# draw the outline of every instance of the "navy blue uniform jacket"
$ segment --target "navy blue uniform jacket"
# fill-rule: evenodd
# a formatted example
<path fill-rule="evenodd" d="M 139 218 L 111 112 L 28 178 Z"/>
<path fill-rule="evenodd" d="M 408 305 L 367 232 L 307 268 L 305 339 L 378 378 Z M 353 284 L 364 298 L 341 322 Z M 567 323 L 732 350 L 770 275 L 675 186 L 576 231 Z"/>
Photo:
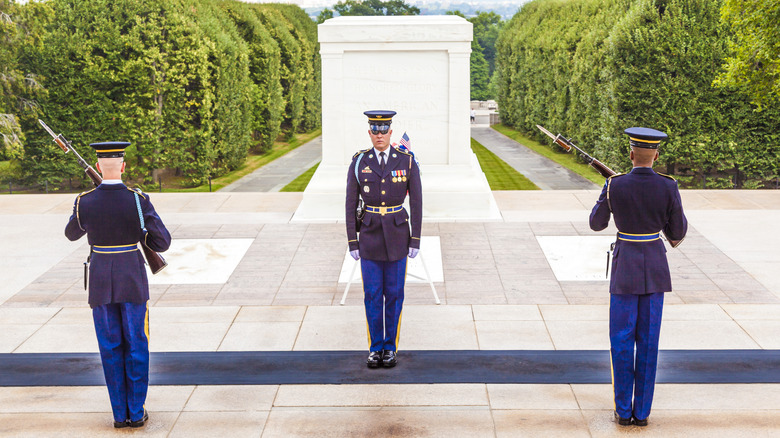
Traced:
<path fill-rule="evenodd" d="M 152 249 L 159 252 L 167 250 L 171 241 L 171 236 L 149 200 L 148 195 L 139 192 L 139 199 L 148 233 L 144 235 L 141 228 L 139 216 L 133 191 L 123 184 L 101 184 L 97 188 L 79 195 L 75 201 L 73 213 L 65 229 L 65 236 L 73 242 L 86 234 L 90 245 L 109 246 L 133 245 L 142 240 Z M 88 302 L 91 307 L 112 303 L 135 303 L 142 304 L 149 300 L 149 291 L 144 259 L 141 250 L 112 254 L 92 253 L 89 273 L 89 295 Z"/>
<path fill-rule="evenodd" d="M 611 213 L 620 232 L 630 234 L 650 234 L 662 231 L 670 240 L 683 240 L 687 231 L 687 221 L 684 214 L 677 182 L 671 177 L 656 173 L 650 168 L 634 168 L 630 173 L 613 176 L 608 179 L 597 202 L 590 215 L 590 228 L 596 231 L 604 230 L 608 225 Z M 660 239 L 648 242 L 633 242 L 617 239 L 613 255 L 610 294 L 646 294 L 671 291 L 671 281 L 664 243 Z"/>
<path fill-rule="evenodd" d="M 346 194 L 346 225 L 350 251 L 360 249 L 360 256 L 365 259 L 379 261 L 396 261 L 407 257 L 409 248 L 420 248 L 422 213 L 422 190 L 419 169 L 412 156 L 390 146 L 387 151 L 388 155 L 384 171 L 381 170 L 373 148 L 359 152 L 353 156 L 348 174 Z M 379 207 L 383 206 L 388 207 L 403 205 L 408 191 L 411 214 L 404 209 L 395 213 L 382 214 L 366 212 L 362 221 L 359 239 L 355 230 L 355 212 L 358 202 L 358 196 L 362 195 L 365 205 Z M 363 153 L 357 174 L 360 180 L 355 178 L 355 167 L 356 161 L 361 152 Z M 393 182 L 393 171 L 402 175 Z"/>

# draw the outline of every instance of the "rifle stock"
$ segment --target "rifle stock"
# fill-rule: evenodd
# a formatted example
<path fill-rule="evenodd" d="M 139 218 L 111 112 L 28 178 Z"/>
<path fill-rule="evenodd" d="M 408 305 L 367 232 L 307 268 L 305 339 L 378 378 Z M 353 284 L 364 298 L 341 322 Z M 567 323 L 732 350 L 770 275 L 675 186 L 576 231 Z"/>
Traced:
<path fill-rule="evenodd" d="M 50 135 L 55 143 L 66 153 L 71 152 L 75 155 L 79 163 L 95 186 L 99 186 L 102 182 L 102 177 L 98 174 L 96 170 L 89 165 L 72 146 L 70 143 L 62 134 L 57 135 L 39 118 L 39 122 Z M 155 274 L 162 270 L 168 264 L 160 254 L 148 247 L 144 241 L 140 241 L 142 250 L 151 271 Z"/>
<path fill-rule="evenodd" d="M 594 158 L 589 164 L 599 172 L 603 177 L 608 178 L 616 174 L 613 170 L 608 167 L 598 160 Z"/>

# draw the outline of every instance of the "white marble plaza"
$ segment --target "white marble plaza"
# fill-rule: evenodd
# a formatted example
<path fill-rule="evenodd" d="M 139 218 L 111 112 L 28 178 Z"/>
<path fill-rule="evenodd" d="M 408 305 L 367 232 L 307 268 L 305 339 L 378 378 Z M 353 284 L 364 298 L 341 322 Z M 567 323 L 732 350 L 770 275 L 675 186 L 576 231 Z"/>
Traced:
<path fill-rule="evenodd" d="M 611 243 L 615 242 L 615 235 L 609 236 L 537 236 L 537 240 L 558 281 L 605 281 L 609 278 L 606 271 L 607 261 L 607 252 L 610 247 Z"/>
<path fill-rule="evenodd" d="M 226 283 L 252 243 L 254 239 L 173 239 L 169 249 L 163 255 L 168 263 L 164 269 L 156 274 L 152 274 L 147 265 L 147 276 L 151 285 L 174 284 L 222 284 Z"/>
<path fill-rule="evenodd" d="M 151 386 L 147 403 L 151 422 L 140 431 L 113 430 L 105 387 L 0 387 L 0 433 L 1 437 L 105 436 L 132 435 L 156 436 L 309 437 L 313 436 L 450 437 L 586 436 L 595 437 L 775 437 L 780 435 L 780 384 L 658 384 L 649 427 L 620 428 L 613 422 L 610 384 L 474 384 L 355 385 Z M 151 348 L 153 352 L 290 351 L 365 350 L 365 321 L 359 284 L 354 284 L 345 306 L 337 305 L 346 283 L 338 283 L 344 263 L 346 239 L 343 223 L 290 223 L 301 194 L 153 194 L 156 209 L 172 231 L 174 242 L 189 243 L 164 254 L 171 264 L 164 272 L 173 274 L 180 263 L 199 263 L 206 270 L 212 245 L 233 239 L 253 242 L 219 250 L 244 254 L 240 262 L 221 269 L 223 283 L 191 284 L 180 277 L 175 284 L 152 284 L 150 307 Z M 603 277 L 606 243 L 614 238 L 614 228 L 595 234 L 587 226 L 587 215 L 599 191 L 494 192 L 503 217 L 501 222 L 425 221 L 422 236 L 438 238 L 444 281 L 435 283 L 443 304 L 435 306 L 427 283 L 407 283 L 399 354 L 409 350 L 606 350 L 608 346 L 608 293 L 606 280 L 565 280 L 559 266 Z M 681 247 L 668 251 L 675 291 L 666 295 L 660 346 L 662 350 L 780 349 L 780 251 L 780 235 L 774 231 L 780 209 L 780 191 L 689 190 L 681 192 L 692 230 Z M 2 280 L 0 284 L 0 353 L 43 353 L 98 352 L 80 271 L 89 247 L 84 240 L 69 243 L 61 233 L 73 204 L 73 195 L 0 195 Z M 423 255 L 437 247 L 424 240 Z M 186 258 L 197 251 L 205 254 L 197 261 Z"/>

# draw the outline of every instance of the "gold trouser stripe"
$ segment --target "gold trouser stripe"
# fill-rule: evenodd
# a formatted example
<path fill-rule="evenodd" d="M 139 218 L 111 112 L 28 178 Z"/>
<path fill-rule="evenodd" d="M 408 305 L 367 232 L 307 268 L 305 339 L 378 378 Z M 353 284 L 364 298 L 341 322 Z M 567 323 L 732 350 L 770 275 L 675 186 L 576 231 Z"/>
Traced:
<path fill-rule="evenodd" d="M 144 331 L 147 338 L 147 342 L 148 342 L 150 338 L 149 321 L 149 305 L 147 300 L 146 307 L 145 320 L 144 327 Z"/>
<path fill-rule="evenodd" d="M 611 378 L 612 392 L 613 406 L 613 410 L 616 412 L 615 388 L 615 382 L 614 369 L 612 359 L 611 348 L 610 350 L 610 364 Z"/>
<path fill-rule="evenodd" d="M 398 350 L 399 341 L 400 337 L 401 325 L 403 310 L 399 315 L 399 317 L 397 325 L 397 333 L 395 341 L 396 353 Z"/>
<path fill-rule="evenodd" d="M 403 309 L 399 315 L 399 317 L 397 325 L 397 332 L 395 341 L 396 351 L 397 353 L 400 337 L 401 327 L 401 323 L 403 311 Z M 405 283 L 408 272 L 409 261 L 408 255 L 407 258 L 407 262 L 405 266 L 405 270 L 404 281 L 403 287 L 405 288 Z"/>
<path fill-rule="evenodd" d="M 371 336 L 369 322 L 366 314 L 366 327 L 368 342 L 369 350 L 371 346 Z M 361 285 L 363 285 L 362 270 L 361 268 Z M 359 260 L 358 263 L 362 263 Z M 364 290 L 364 294 L 365 294 L 365 290 L 363 289 Z"/>

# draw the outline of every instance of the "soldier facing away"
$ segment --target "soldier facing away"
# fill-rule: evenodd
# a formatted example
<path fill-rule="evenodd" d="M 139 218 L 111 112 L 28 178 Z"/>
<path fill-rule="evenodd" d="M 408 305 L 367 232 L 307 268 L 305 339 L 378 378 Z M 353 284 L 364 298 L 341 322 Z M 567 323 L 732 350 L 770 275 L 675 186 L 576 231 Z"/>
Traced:
<path fill-rule="evenodd" d="M 80 194 L 75 201 L 72 215 L 65 229 L 65 236 L 73 242 L 86 234 L 90 245 L 89 288 L 88 302 L 91 308 L 106 382 L 112 407 L 115 428 L 142 427 L 149 417 L 145 407 L 149 376 L 149 323 L 148 310 L 149 290 L 144 258 L 137 245 L 141 240 L 152 249 L 160 252 L 168 249 L 172 238 L 145 193 L 128 188 L 120 179 L 125 168 L 124 151 L 130 142 L 105 142 L 91 144 L 98 156 L 97 169 L 105 178 L 97 188 Z M 142 214 L 145 230 L 141 225 Z"/>
<path fill-rule="evenodd" d="M 397 113 L 393 111 L 365 111 L 369 119 L 369 134 L 373 147 L 354 154 L 348 173 L 346 196 L 346 226 L 350 253 L 355 260 L 360 259 L 362 273 L 367 324 L 370 345 L 367 366 L 371 368 L 396 366 L 397 360 L 397 350 L 403 302 L 407 257 L 416 257 L 420 247 L 422 212 L 422 192 L 419 169 L 412 155 L 392 147 L 390 143 L 392 117 Z M 360 196 L 365 202 L 364 214 L 361 219 L 355 218 Z M 407 213 L 403 204 L 408 192 L 411 214 Z M 359 239 L 356 226 L 360 228 Z"/>
<path fill-rule="evenodd" d="M 610 282 L 610 319 L 609 326 L 615 407 L 614 415 L 619 424 L 625 426 L 632 424 L 646 427 L 653 398 L 664 293 L 672 290 L 670 273 L 661 232 L 676 245 L 685 237 L 687 226 L 677 182 L 671 177 L 654 172 L 652 166 L 659 156 L 658 149 L 660 142 L 668 137 L 665 133 L 652 129 L 639 127 L 626 129 L 631 148 L 630 157 L 634 168 L 627 174 L 618 174 L 607 179 L 600 196 L 590 215 L 590 228 L 596 231 L 605 230 L 612 215 L 618 230 L 612 262 L 612 276 Z"/>

